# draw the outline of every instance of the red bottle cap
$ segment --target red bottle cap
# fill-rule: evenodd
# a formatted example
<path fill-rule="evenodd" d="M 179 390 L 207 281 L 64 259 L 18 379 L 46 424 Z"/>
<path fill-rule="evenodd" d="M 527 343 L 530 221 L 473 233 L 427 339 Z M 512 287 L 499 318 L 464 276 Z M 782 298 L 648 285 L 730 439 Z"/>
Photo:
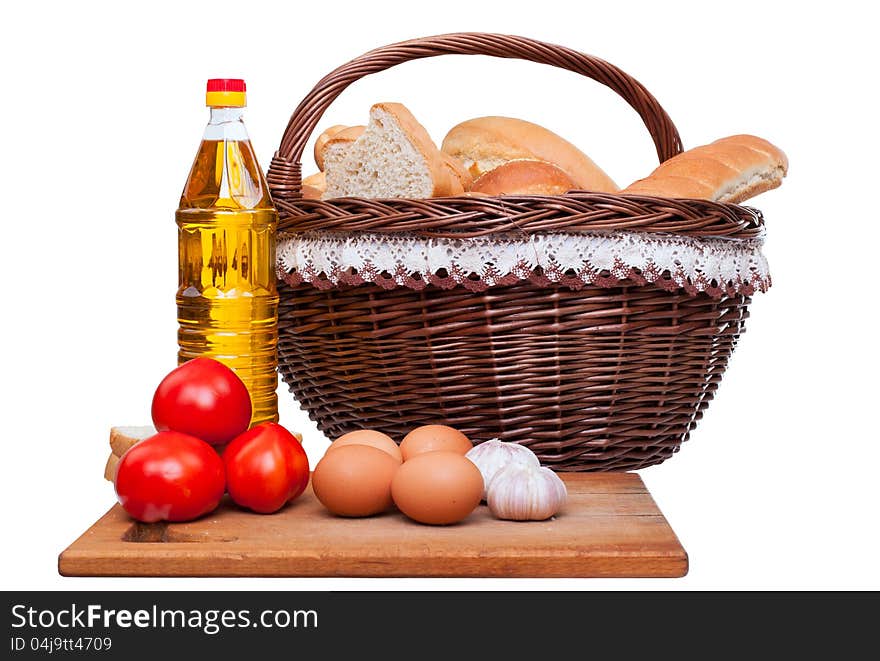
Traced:
<path fill-rule="evenodd" d="M 213 107 L 244 107 L 246 104 L 246 88 L 245 81 L 241 79 L 210 79 L 207 81 L 206 96 L 206 105 Z"/>
<path fill-rule="evenodd" d="M 209 79 L 207 82 L 206 92 L 246 92 L 246 85 L 244 79 Z"/>

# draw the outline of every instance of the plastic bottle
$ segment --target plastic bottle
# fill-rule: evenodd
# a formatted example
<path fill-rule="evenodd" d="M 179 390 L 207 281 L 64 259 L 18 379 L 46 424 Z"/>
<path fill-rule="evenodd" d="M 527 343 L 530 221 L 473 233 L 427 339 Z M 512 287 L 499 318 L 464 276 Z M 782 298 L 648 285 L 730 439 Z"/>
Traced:
<path fill-rule="evenodd" d="M 242 118 L 245 101 L 244 80 L 214 79 L 207 83 L 206 105 L 210 108 L 210 119 L 181 197 L 176 219 L 179 230 L 179 288 L 177 292 L 179 363 L 201 356 L 210 356 L 231 367 L 244 382 L 250 392 L 253 408 L 251 424 L 277 420 L 277 318 L 278 298 L 274 271 L 276 212 L 272 204 L 266 181 L 257 161 Z"/>

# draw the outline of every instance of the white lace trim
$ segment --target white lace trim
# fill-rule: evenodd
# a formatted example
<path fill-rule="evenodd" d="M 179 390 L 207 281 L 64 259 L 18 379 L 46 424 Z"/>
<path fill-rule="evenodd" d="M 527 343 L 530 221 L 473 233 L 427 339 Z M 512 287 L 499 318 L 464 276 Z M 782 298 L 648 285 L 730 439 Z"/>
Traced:
<path fill-rule="evenodd" d="M 293 285 L 306 281 L 322 289 L 344 284 L 356 285 L 368 282 L 388 288 L 404 286 L 419 290 L 429 284 L 447 288 L 462 286 L 475 290 L 527 280 L 579 288 L 591 284 L 610 287 L 624 280 L 656 283 L 670 290 L 682 288 L 691 293 L 706 292 L 714 296 L 752 293 L 765 290 L 771 285 L 767 262 L 760 250 L 762 239 L 738 240 L 719 238 L 696 238 L 622 231 L 536 234 L 526 237 L 513 235 L 457 239 L 412 237 L 401 235 L 308 233 L 278 236 L 277 263 L 279 277 Z"/>

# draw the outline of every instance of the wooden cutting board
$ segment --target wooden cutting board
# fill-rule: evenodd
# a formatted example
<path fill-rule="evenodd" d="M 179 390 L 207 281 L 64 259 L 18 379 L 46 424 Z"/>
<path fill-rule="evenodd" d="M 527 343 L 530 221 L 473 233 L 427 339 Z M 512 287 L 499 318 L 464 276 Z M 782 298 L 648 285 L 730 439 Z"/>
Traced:
<path fill-rule="evenodd" d="M 561 474 L 570 493 L 565 509 L 556 518 L 543 522 L 513 522 L 494 519 L 483 504 L 463 522 L 452 526 L 436 527 L 420 525 L 395 512 L 365 519 L 345 519 L 329 514 L 319 503 L 310 489 L 285 509 L 273 515 L 258 515 L 240 510 L 226 502 L 215 513 L 198 521 L 174 524 L 143 524 L 132 521 L 117 504 L 59 556 L 59 572 L 66 576 L 242 576 L 285 577 L 328 576 L 377 577 L 679 577 L 687 574 L 688 556 L 638 475 L 631 473 L 595 473 L 591 474 Z"/>

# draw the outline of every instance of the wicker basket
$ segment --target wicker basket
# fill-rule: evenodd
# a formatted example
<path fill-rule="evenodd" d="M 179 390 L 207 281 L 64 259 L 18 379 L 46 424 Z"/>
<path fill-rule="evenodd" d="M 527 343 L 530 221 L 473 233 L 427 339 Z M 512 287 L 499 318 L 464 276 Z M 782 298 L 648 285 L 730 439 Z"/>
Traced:
<path fill-rule="evenodd" d="M 479 442 L 493 437 L 524 443 L 553 469 L 580 471 L 637 469 L 664 461 L 685 441 L 713 397 L 745 322 L 751 289 L 710 282 L 701 288 L 684 287 L 667 272 L 651 283 L 637 271 L 620 278 L 604 272 L 593 283 L 575 288 L 538 271 L 529 276 L 482 289 L 423 282 L 419 288 L 396 286 L 392 278 L 359 284 L 280 281 L 279 360 L 281 374 L 304 409 L 331 438 L 357 428 L 376 428 L 399 440 L 416 425 L 440 422 L 455 426 Z M 760 239 L 764 229 L 760 213 L 747 207 L 701 201 L 572 192 L 563 196 L 410 200 L 302 200 L 300 159 L 307 141 L 327 107 L 353 81 L 406 61 L 445 54 L 470 54 L 523 59 L 564 68 L 594 79 L 613 89 L 640 114 L 653 139 L 661 162 L 682 151 L 678 130 L 654 98 L 641 84 L 609 63 L 569 49 L 520 37 L 485 34 L 453 34 L 404 42 L 374 50 L 342 66 L 322 79 L 295 110 L 267 176 L 280 217 L 279 232 L 333 234 L 365 232 L 398 236 L 470 238 L 554 232 L 636 231 L 640 233 L 742 241 Z"/>

